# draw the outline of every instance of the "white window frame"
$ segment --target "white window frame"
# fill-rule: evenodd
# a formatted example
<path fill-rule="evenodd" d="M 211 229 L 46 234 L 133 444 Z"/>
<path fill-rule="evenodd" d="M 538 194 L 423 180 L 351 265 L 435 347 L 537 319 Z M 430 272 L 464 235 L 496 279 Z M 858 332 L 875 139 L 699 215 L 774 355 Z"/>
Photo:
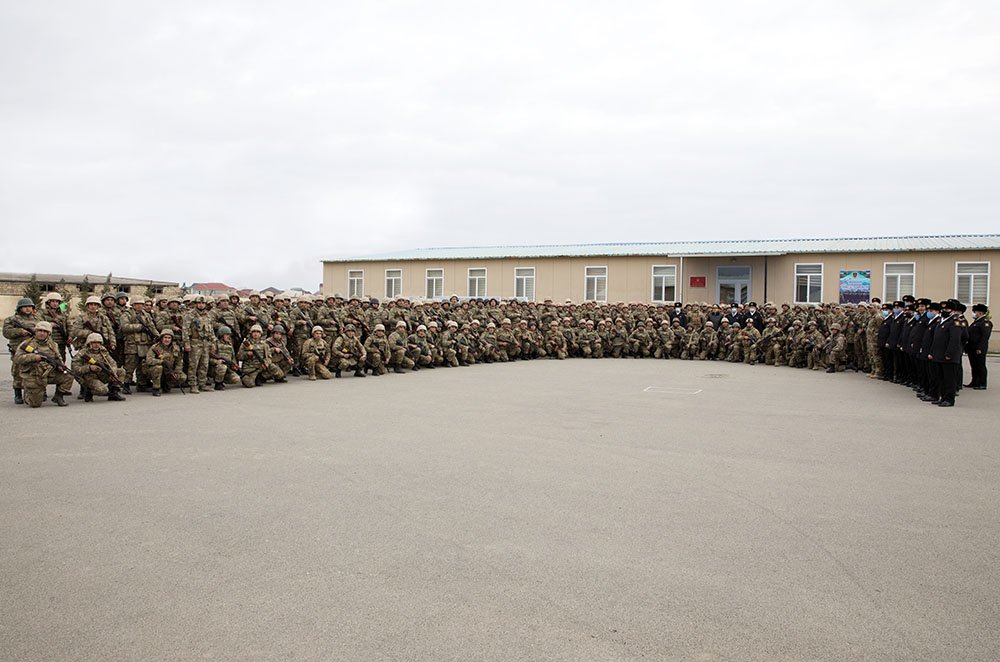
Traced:
<path fill-rule="evenodd" d="M 444 288 L 445 270 L 442 266 L 437 268 L 429 268 L 425 269 L 425 273 L 424 294 L 426 299 L 433 300 L 439 300 L 444 298 Z M 427 296 L 428 290 L 428 284 L 430 280 L 429 272 L 431 271 L 440 272 L 440 294 L 435 296 Z M 434 280 L 438 280 L 436 276 Z"/>
<path fill-rule="evenodd" d="M 365 277 L 364 273 L 364 269 L 350 269 L 347 271 L 348 285 L 347 290 L 348 298 L 355 297 L 361 299 L 364 295 L 364 281 Z M 356 282 L 360 283 L 359 290 L 361 291 L 355 292 L 354 289 L 354 283 Z M 361 277 L 352 276 L 352 274 L 357 274 L 360 273 Z"/>
<path fill-rule="evenodd" d="M 651 302 L 656 303 L 671 303 L 677 300 L 676 298 L 677 292 L 677 265 L 652 265 L 651 270 Z M 663 275 L 658 275 L 654 272 L 659 268 L 665 268 L 672 269 L 673 273 L 674 283 L 673 289 L 675 298 L 669 301 L 657 299 L 656 296 L 657 289 L 656 284 L 656 279 L 666 277 Z"/>
<path fill-rule="evenodd" d="M 903 295 L 900 291 L 898 281 L 898 277 L 905 274 L 888 274 L 888 265 L 911 265 L 912 269 L 913 283 L 913 292 L 909 293 L 914 296 L 917 291 L 916 272 L 916 262 L 883 262 L 883 292 L 882 301 L 890 303 L 895 300 L 900 300 Z M 897 278 L 897 292 L 898 296 L 894 298 L 889 298 L 887 293 L 888 287 L 888 280 L 890 276 Z"/>
<path fill-rule="evenodd" d="M 825 264 L 821 262 L 797 263 L 794 263 L 793 278 L 793 300 L 795 304 L 806 305 L 819 305 L 823 303 L 823 297 L 825 274 Z M 820 265 L 820 272 L 817 274 L 800 274 L 810 279 L 815 276 L 819 276 L 820 301 L 817 302 L 803 301 L 798 300 L 798 278 L 800 275 L 798 271 L 799 266 L 815 266 Z M 806 293 L 809 297 L 810 283 L 807 281 Z"/>
<path fill-rule="evenodd" d="M 961 276 L 968 276 L 972 278 L 985 276 L 986 280 L 986 301 L 982 302 L 960 302 L 969 306 L 975 303 L 983 303 L 989 307 L 990 284 L 991 276 L 991 260 L 981 260 L 979 261 L 955 261 L 954 299 L 958 300 L 958 286 L 960 274 L 958 273 L 959 265 L 974 264 L 978 265 L 983 264 L 987 265 L 986 274 L 961 274 Z M 969 290 L 971 295 L 973 291 L 973 281 L 970 281 L 970 286 Z"/>
<path fill-rule="evenodd" d="M 608 299 L 608 285 L 609 281 L 607 265 L 587 265 L 584 270 L 584 280 L 583 301 L 585 302 L 592 301 L 596 303 L 607 303 Z M 591 278 L 604 278 L 605 284 L 604 291 L 605 289 L 605 299 L 597 299 L 597 284 L 595 281 L 595 299 L 587 299 L 587 281 Z M 594 276 L 588 275 L 588 269 L 604 269 L 604 276 Z"/>
<path fill-rule="evenodd" d="M 514 266 L 514 289 L 513 293 L 515 298 L 526 301 L 534 301 L 536 293 L 536 268 L 532 266 Z M 530 278 L 532 283 L 532 296 L 530 297 L 518 295 L 518 279 L 526 279 Z M 518 270 L 531 270 L 531 276 L 518 276 Z"/>
<path fill-rule="evenodd" d="M 481 267 L 467 268 L 467 296 L 471 298 L 485 298 L 487 295 L 488 271 L 487 267 L 483 266 Z M 471 290 L 470 286 L 473 278 L 471 274 L 473 270 L 481 270 L 483 273 L 482 277 L 476 276 L 477 281 L 481 279 L 482 281 L 482 292 L 474 294 Z"/>
<path fill-rule="evenodd" d="M 402 284 L 403 280 L 402 275 L 403 270 L 400 268 L 393 269 L 385 269 L 385 299 L 394 299 L 402 296 Z M 390 272 L 394 272 L 398 273 L 398 277 L 396 276 L 391 277 L 393 281 L 398 281 L 398 292 L 391 293 L 389 289 Z"/>

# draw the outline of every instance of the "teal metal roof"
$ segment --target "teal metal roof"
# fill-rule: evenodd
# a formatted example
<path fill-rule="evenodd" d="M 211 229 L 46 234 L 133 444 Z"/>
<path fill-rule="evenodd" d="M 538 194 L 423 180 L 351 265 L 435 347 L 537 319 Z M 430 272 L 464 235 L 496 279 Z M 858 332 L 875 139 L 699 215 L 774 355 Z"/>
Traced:
<path fill-rule="evenodd" d="M 682 256 L 687 257 L 721 255 L 780 255 L 794 253 L 908 252 L 960 250 L 1000 250 L 1000 234 L 836 238 L 818 239 L 792 239 L 680 242 L 650 242 L 463 247 L 422 248 L 359 256 L 328 258 L 328 262 L 394 261 L 522 258 L 609 256 Z"/>

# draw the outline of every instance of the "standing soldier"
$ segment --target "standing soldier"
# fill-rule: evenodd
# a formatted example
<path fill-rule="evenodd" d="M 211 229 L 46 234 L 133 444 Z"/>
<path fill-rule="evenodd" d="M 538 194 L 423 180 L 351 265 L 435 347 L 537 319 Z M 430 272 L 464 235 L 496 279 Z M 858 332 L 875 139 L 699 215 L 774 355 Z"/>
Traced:
<path fill-rule="evenodd" d="M 86 340 L 90 333 L 99 333 L 104 339 L 107 347 L 113 352 L 116 348 L 115 334 L 110 321 L 102 310 L 101 299 L 95 296 L 91 296 L 86 299 L 84 312 L 76 318 L 71 327 L 71 342 L 76 349 L 81 349 L 86 345 Z"/>
<path fill-rule="evenodd" d="M 151 346 L 145 357 L 144 366 L 146 374 L 151 383 L 151 395 L 158 398 L 162 392 L 169 393 L 172 387 L 183 385 L 186 379 L 183 369 L 183 357 L 179 347 L 174 342 L 174 331 L 170 328 L 165 328 L 160 333 L 160 340 Z"/>
<path fill-rule="evenodd" d="M 289 312 L 288 316 L 291 323 L 289 338 L 289 349 L 296 363 L 292 370 L 293 376 L 301 373 L 299 364 L 302 345 L 312 334 L 313 320 L 311 312 L 312 302 L 308 296 L 301 296 L 295 305 Z"/>
<path fill-rule="evenodd" d="M 365 365 L 366 355 L 365 350 L 356 336 L 356 327 L 352 324 L 348 324 L 345 328 L 344 333 L 334 341 L 332 352 L 333 356 L 332 363 L 335 367 L 335 377 L 340 379 L 342 370 L 354 369 L 354 377 L 364 377 L 363 366 Z"/>
<path fill-rule="evenodd" d="M 145 392 L 149 386 L 149 381 L 143 370 L 144 359 L 149 349 L 158 339 L 154 320 L 147 307 L 149 302 L 142 296 L 138 296 L 132 301 L 132 306 L 124 311 L 120 319 L 121 329 L 124 335 L 124 349 L 125 359 L 124 370 L 125 376 L 123 392 L 127 394 L 131 392 L 130 384 L 137 383 L 139 392 Z"/>
<path fill-rule="evenodd" d="M 939 406 L 949 407 L 955 404 L 958 371 L 962 358 L 962 337 L 964 329 L 958 319 L 961 315 L 957 311 L 959 302 L 952 300 L 940 302 L 944 318 L 934 332 L 928 357 L 933 364 L 932 369 L 936 371 L 940 397 Z"/>
<path fill-rule="evenodd" d="M 989 308 L 984 304 L 976 304 L 972 306 L 973 321 L 968 328 L 968 338 L 966 346 L 966 351 L 968 355 L 971 369 L 971 381 L 967 386 L 975 390 L 986 390 L 988 373 L 986 360 L 993 323 L 989 318 Z"/>
<path fill-rule="evenodd" d="M 206 302 L 204 297 L 199 295 L 194 300 L 194 307 L 183 317 L 182 336 L 183 348 L 188 357 L 188 382 L 190 394 L 198 394 L 201 389 L 207 390 L 209 359 L 208 355 L 214 336 L 212 319 L 206 309 Z"/>
<path fill-rule="evenodd" d="M 390 356 L 390 351 L 389 342 L 385 334 L 385 326 L 381 323 L 375 323 L 373 333 L 368 336 L 364 344 L 367 358 L 366 369 L 370 369 L 373 376 L 379 376 L 387 373 L 386 364 Z"/>
<path fill-rule="evenodd" d="M 237 333 L 240 327 L 237 311 L 231 306 L 231 300 L 223 297 L 218 300 L 213 315 L 213 330 L 219 339 L 219 330 L 224 327 L 230 329 L 230 337 L 233 349 L 239 346 L 241 340 Z"/>
<path fill-rule="evenodd" d="M 56 292 L 50 292 L 43 298 L 42 309 L 39 314 L 40 319 L 50 322 L 54 328 L 50 338 L 60 347 L 60 360 L 65 359 L 69 334 L 68 316 L 62 309 L 61 304 L 63 300 L 62 296 Z"/>
<path fill-rule="evenodd" d="M 39 408 L 46 397 L 47 384 L 56 384 L 56 392 L 53 398 L 53 403 L 60 407 L 67 406 L 64 397 L 70 394 L 73 381 L 72 374 L 58 356 L 58 347 L 50 337 L 52 326 L 48 321 L 37 321 L 33 328 L 33 336 L 19 343 L 13 355 L 13 365 L 17 371 L 14 382 L 22 385 L 24 401 L 30 408 Z"/>
<path fill-rule="evenodd" d="M 35 303 L 29 298 L 25 297 L 19 300 L 14 314 L 5 319 L 2 330 L 3 335 L 8 341 L 8 351 L 13 359 L 19 345 L 27 339 L 34 336 L 36 325 L 40 320 L 36 314 Z M 23 404 L 23 386 L 21 378 L 22 371 L 12 362 L 11 371 L 13 382 L 14 400 L 15 404 Z M 46 335 L 46 341 L 50 337 Z"/>
<path fill-rule="evenodd" d="M 209 356 L 211 374 L 214 384 L 214 389 L 218 391 L 225 390 L 226 384 L 240 384 L 241 371 L 238 364 L 232 338 L 233 330 L 227 326 L 221 326 L 216 333 L 217 340 L 211 346 Z"/>
<path fill-rule="evenodd" d="M 101 297 L 101 310 L 107 318 L 111 326 L 112 337 L 104 336 L 113 357 L 121 364 L 124 362 L 123 351 L 123 338 L 120 329 L 120 324 L 119 319 L 120 313 L 120 309 L 117 302 L 119 296 L 123 296 L 127 304 L 128 296 L 125 292 L 113 293 L 109 291 L 104 293 Z"/>
<path fill-rule="evenodd" d="M 126 399 L 119 393 L 124 384 L 125 372 L 119 367 L 103 344 L 103 339 L 98 333 L 92 333 L 87 339 L 85 347 L 78 352 L 73 360 L 72 369 L 79 381 L 84 392 L 84 402 L 93 402 L 93 395 L 102 396 L 107 396 L 109 401 L 122 401 Z"/>
<path fill-rule="evenodd" d="M 310 381 L 316 381 L 318 377 L 327 380 L 332 377 L 328 367 L 331 358 L 330 345 L 324 338 L 324 328 L 318 325 L 311 328 L 311 337 L 306 339 L 302 344 L 300 352 L 300 359 L 304 373 Z"/>

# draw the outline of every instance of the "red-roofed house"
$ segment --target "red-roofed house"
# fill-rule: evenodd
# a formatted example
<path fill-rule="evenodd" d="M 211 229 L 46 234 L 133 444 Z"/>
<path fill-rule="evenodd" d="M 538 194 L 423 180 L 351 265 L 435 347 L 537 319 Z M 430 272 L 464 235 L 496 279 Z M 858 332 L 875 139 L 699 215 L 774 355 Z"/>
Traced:
<path fill-rule="evenodd" d="M 221 296 L 227 296 L 232 293 L 236 292 L 236 289 L 223 283 L 194 283 L 190 289 L 192 293 L 203 295 L 209 295 L 214 297 Z"/>

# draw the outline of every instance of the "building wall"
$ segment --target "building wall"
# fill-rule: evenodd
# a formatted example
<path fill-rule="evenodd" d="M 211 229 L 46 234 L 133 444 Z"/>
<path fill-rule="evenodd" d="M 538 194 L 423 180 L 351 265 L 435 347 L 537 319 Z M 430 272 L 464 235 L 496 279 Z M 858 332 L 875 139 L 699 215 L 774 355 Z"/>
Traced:
<path fill-rule="evenodd" d="M 652 301 L 652 266 L 657 265 L 675 265 L 681 301 L 716 302 L 718 297 L 717 268 L 728 266 L 748 266 L 751 270 L 751 299 L 761 303 L 768 300 L 778 303 L 795 301 L 795 263 L 823 265 L 822 300 L 829 303 L 839 301 L 839 270 L 871 270 L 871 296 L 885 299 L 884 284 L 885 262 L 912 262 L 915 266 L 915 294 L 937 300 L 956 297 L 956 262 L 988 262 L 991 266 L 988 303 L 1000 302 L 1000 274 L 993 273 L 1000 264 L 1000 251 L 938 251 L 914 253 L 832 253 L 771 256 L 655 257 L 601 257 L 523 258 L 511 259 L 383 262 L 324 262 L 323 294 L 348 294 L 348 270 L 364 270 L 364 295 L 385 298 L 385 269 L 402 269 L 402 295 L 411 298 L 423 298 L 425 293 L 425 275 L 428 268 L 444 268 L 444 296 L 468 296 L 468 268 L 487 269 L 487 296 L 505 298 L 514 297 L 514 275 L 516 267 L 535 267 L 535 299 L 570 300 L 577 302 L 584 300 L 584 275 L 586 266 L 606 266 L 608 270 L 608 302 Z M 692 276 L 705 277 L 705 287 L 691 287 Z"/>

